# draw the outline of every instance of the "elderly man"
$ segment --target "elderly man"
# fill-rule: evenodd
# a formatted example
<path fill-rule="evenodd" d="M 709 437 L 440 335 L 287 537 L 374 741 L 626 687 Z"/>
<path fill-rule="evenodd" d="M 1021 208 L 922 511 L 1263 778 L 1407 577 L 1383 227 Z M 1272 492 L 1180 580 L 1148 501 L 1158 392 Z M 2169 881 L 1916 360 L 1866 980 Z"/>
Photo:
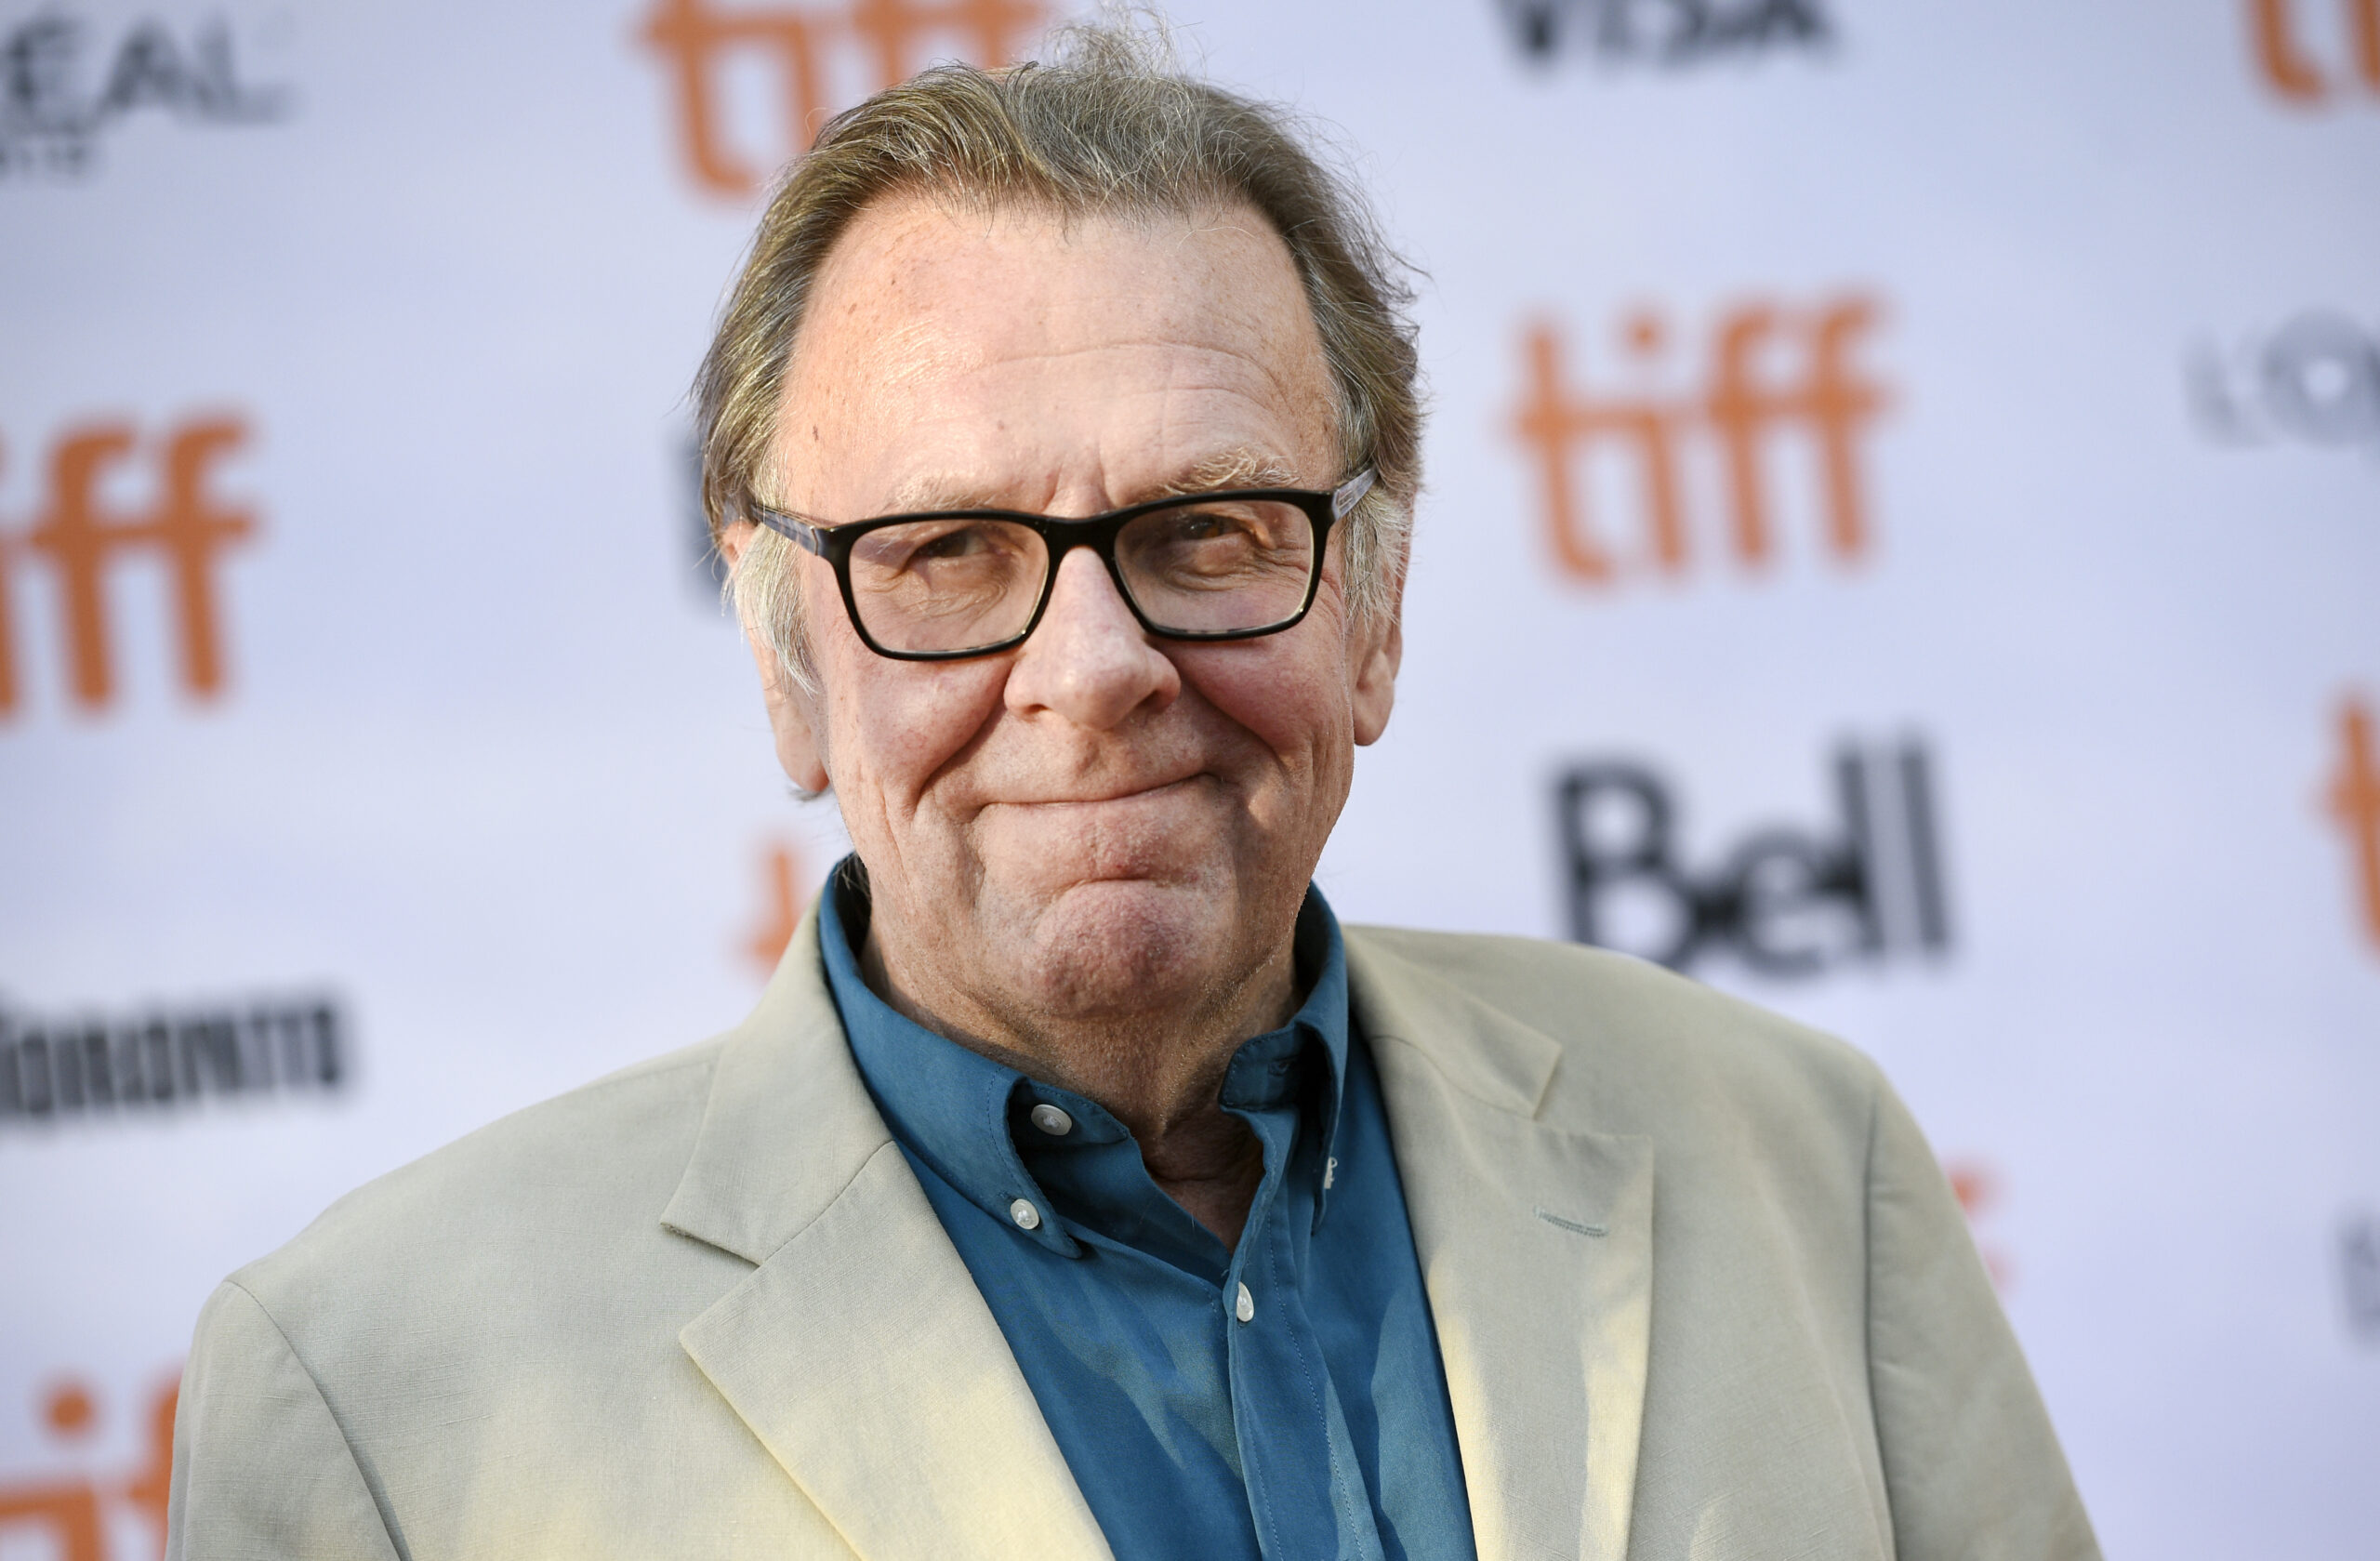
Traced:
<path fill-rule="evenodd" d="M 1126 37 L 1090 32 L 1056 68 L 934 71 L 837 120 L 774 201 L 703 374 L 707 495 L 758 658 L 783 765 L 801 790 L 835 794 L 855 845 L 742 1027 L 504 1121 L 345 1199 L 293 1244 L 228 1280 L 201 1320 L 178 1426 L 168 1552 L 178 1556 L 1757 1557 L 2088 1556 L 2094 1544 L 2038 1399 L 1926 1145 L 1876 1071 L 1844 1048 L 1633 961 L 1564 946 L 1341 928 L 1308 880 L 1395 687 L 1406 527 L 1419 480 L 1414 362 L 1393 274 L 1357 205 L 1264 109 L 1149 66 Z"/>

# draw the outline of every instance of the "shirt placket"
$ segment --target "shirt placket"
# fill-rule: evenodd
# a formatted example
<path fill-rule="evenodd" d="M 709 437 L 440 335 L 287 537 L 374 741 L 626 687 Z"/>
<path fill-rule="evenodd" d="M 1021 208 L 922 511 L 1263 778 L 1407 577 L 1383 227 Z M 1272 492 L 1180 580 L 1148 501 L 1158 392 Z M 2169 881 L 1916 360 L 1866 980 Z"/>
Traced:
<path fill-rule="evenodd" d="M 1269 1170 L 1228 1271 L 1220 1299 L 1226 1336 L 1235 1429 L 1255 1529 L 1266 1561 L 1310 1561 L 1329 1556 L 1350 1561 L 1381 1561 L 1383 1552 L 1358 1463 L 1306 1307 L 1300 1278 L 1298 1233 L 1312 1218 L 1313 1199 L 1289 1189 L 1286 1162 L 1295 1142 L 1280 1112 L 1263 1126 Z"/>

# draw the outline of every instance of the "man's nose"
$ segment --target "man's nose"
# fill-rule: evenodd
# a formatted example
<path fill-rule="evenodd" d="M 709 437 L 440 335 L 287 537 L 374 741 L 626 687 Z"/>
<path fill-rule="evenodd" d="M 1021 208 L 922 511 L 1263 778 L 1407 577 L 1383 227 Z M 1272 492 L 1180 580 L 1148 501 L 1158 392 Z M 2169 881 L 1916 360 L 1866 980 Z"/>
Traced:
<path fill-rule="evenodd" d="M 1044 708 L 1080 726 L 1102 731 L 1114 728 L 1144 705 L 1162 710 L 1181 692 L 1178 668 L 1140 626 L 1100 559 L 1088 548 L 1074 548 L 1061 559 L 1048 606 L 1038 627 L 1020 649 L 1005 687 L 1009 708 L 1021 711 Z"/>

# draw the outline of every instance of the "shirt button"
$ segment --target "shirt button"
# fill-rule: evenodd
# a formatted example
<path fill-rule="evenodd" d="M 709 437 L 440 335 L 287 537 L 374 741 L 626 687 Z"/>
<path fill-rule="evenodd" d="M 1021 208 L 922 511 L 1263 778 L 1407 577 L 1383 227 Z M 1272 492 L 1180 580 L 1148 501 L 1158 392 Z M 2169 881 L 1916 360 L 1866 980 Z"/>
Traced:
<path fill-rule="evenodd" d="M 1252 1294 L 1243 1281 L 1237 1288 L 1236 1315 L 1239 1322 L 1246 1324 L 1251 1322 L 1254 1315 L 1255 1305 Z"/>
<path fill-rule="evenodd" d="M 1041 1104 L 1034 1106 L 1029 1113 L 1029 1118 L 1035 1127 L 1050 1136 L 1063 1136 L 1070 1132 L 1074 1124 L 1068 1113 L 1054 1105 Z"/>
<path fill-rule="evenodd" d="M 1041 1216 L 1033 1203 L 1026 1199 L 1020 1197 L 1013 1200 L 1010 1206 L 1010 1214 L 1014 1223 L 1023 1230 L 1031 1231 L 1037 1229 L 1041 1223 Z"/>

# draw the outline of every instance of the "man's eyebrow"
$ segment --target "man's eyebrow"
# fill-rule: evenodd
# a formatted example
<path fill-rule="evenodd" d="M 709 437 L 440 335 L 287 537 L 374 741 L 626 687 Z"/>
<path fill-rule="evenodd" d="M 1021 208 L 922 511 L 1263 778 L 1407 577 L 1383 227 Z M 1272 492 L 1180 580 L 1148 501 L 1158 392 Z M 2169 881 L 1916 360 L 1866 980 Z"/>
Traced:
<path fill-rule="evenodd" d="M 1235 447 L 1206 456 L 1171 477 L 1130 496 L 1126 503 L 1231 489 L 1298 487 L 1297 473 L 1276 456 L 1251 447 Z M 885 515 L 949 510 L 1017 508 L 1012 500 L 976 480 L 945 475 L 926 475 L 908 479 L 892 487 L 879 513 Z"/>
<path fill-rule="evenodd" d="M 1001 503 L 998 496 L 972 479 L 936 475 L 907 479 L 892 487 L 879 513 L 887 515 L 943 510 L 1014 508 Z"/>
<path fill-rule="evenodd" d="M 1241 488 L 1279 488 L 1298 486 L 1297 474 L 1278 457 L 1255 449 L 1243 447 L 1218 452 L 1201 460 L 1174 480 L 1157 487 L 1148 496 L 1157 497 Z"/>

